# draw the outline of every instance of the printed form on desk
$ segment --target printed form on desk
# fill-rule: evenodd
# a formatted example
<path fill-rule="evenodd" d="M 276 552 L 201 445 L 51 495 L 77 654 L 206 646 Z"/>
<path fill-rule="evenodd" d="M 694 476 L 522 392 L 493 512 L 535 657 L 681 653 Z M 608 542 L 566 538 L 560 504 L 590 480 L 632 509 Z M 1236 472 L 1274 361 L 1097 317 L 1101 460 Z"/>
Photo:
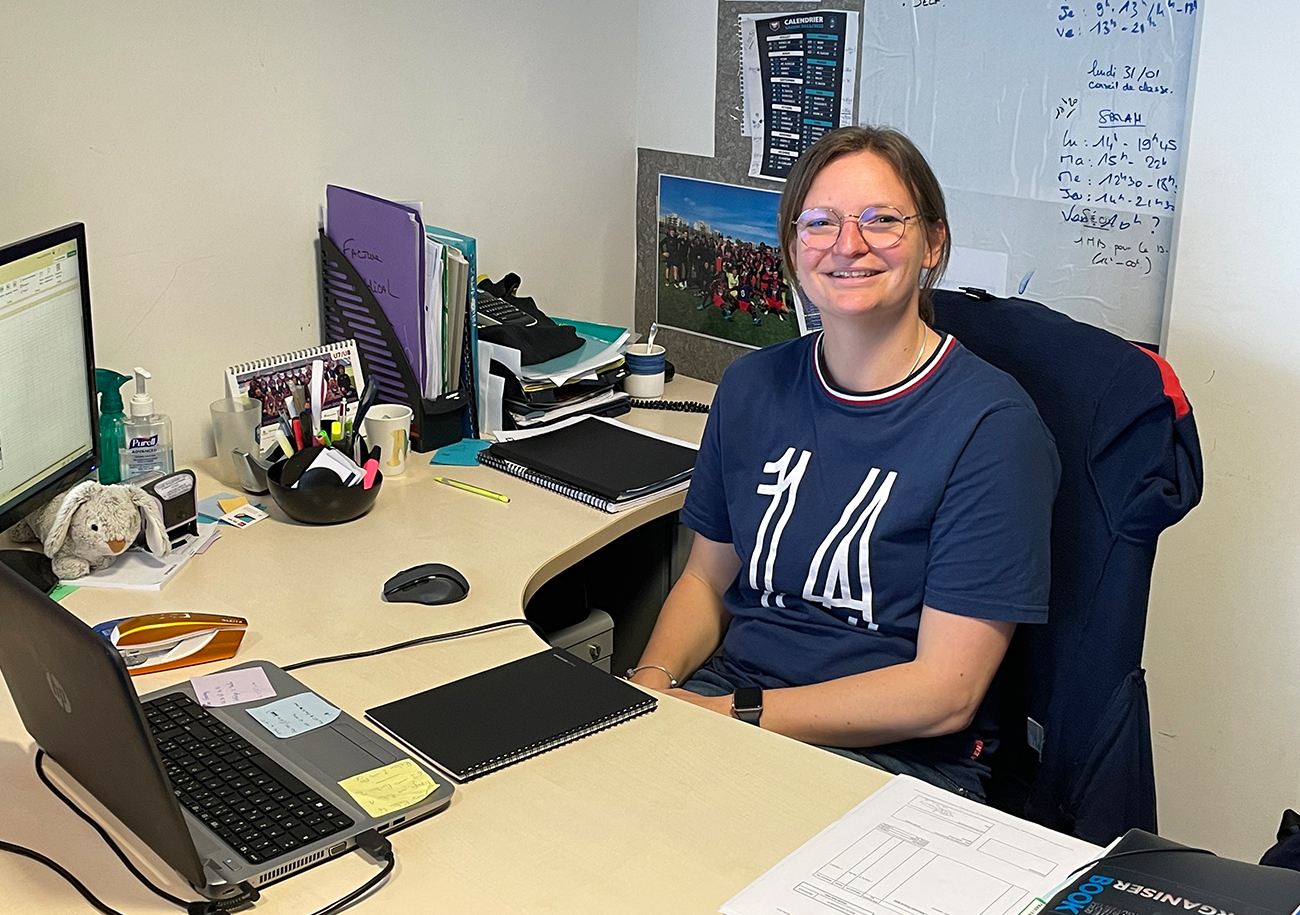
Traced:
<path fill-rule="evenodd" d="M 723 915 L 1032 915 L 1075 870 L 1103 854 L 1101 848 L 958 796 L 909 776 L 898 776 L 821 832 L 722 906 Z"/>

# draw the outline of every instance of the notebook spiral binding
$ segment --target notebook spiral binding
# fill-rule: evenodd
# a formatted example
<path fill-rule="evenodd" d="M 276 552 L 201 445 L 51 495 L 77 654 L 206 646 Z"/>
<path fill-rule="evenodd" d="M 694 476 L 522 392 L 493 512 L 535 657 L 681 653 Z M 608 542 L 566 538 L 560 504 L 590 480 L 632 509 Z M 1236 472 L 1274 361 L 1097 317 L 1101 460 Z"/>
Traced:
<path fill-rule="evenodd" d="M 350 351 L 346 343 L 333 342 L 247 362 L 230 367 L 229 371 L 235 374 L 242 374 L 290 364 L 299 360 L 328 356 L 336 358 L 350 355 Z"/>
<path fill-rule="evenodd" d="M 606 511 L 609 500 L 561 482 L 524 466 L 481 451 L 477 456 L 479 462 L 484 465 L 504 472 L 602 511 Z"/>
<path fill-rule="evenodd" d="M 653 710 L 656 706 L 656 701 L 651 697 L 647 697 L 646 701 L 626 712 L 611 714 L 584 726 L 485 761 L 465 772 L 465 780 L 473 779 L 591 735 Z"/>

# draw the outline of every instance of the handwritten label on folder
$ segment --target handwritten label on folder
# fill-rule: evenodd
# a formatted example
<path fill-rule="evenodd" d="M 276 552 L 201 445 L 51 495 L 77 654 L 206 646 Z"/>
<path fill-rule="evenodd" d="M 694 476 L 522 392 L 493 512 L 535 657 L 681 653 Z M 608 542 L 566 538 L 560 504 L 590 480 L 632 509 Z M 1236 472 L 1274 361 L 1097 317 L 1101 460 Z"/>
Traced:
<path fill-rule="evenodd" d="M 422 800 L 438 788 L 438 783 L 413 761 L 407 758 L 379 768 L 365 772 L 339 782 L 340 786 L 372 817 L 378 818 L 410 806 Z"/>
<path fill-rule="evenodd" d="M 341 711 L 313 693 L 305 692 L 261 706 L 246 710 L 250 715 L 278 738 L 289 738 L 330 723 L 341 715 Z"/>

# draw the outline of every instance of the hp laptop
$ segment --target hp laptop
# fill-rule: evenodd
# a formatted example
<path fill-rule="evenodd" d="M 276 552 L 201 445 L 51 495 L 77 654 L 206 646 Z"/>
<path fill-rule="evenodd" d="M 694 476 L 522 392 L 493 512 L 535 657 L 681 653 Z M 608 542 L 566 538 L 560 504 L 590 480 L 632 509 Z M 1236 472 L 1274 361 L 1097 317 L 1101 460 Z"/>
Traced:
<path fill-rule="evenodd" d="M 237 894 L 241 881 L 259 887 L 354 848 L 356 836 L 371 828 L 383 833 L 445 809 L 454 790 L 446 778 L 431 776 L 438 788 L 412 805 L 377 818 L 369 815 L 338 782 L 411 757 L 344 712 L 328 724 L 285 738 L 275 736 L 246 710 L 312 690 L 267 661 L 248 662 L 237 667 L 262 667 L 277 696 L 219 708 L 201 708 L 188 681 L 138 699 L 122 659 L 108 641 L 0 563 L 0 668 L 26 729 L 49 755 L 202 895 L 214 899 Z"/>

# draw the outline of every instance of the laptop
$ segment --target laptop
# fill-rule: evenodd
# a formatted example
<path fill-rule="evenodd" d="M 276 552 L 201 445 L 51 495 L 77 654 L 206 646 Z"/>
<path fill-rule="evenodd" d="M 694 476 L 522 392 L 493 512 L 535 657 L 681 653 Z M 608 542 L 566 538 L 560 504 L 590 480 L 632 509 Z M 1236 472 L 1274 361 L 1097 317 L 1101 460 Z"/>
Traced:
<path fill-rule="evenodd" d="M 247 710 L 313 691 L 268 661 L 251 661 L 230 669 L 262 667 L 276 697 L 217 708 L 201 708 L 188 681 L 138 698 L 123 661 L 108 641 L 0 562 L 0 669 L 26 729 L 49 756 L 207 899 L 238 895 L 241 881 L 259 887 L 351 850 L 366 829 L 385 833 L 445 809 L 454 791 L 449 781 L 412 760 L 438 787 L 409 806 L 374 818 L 338 782 L 412 757 L 344 712 L 325 725 L 284 738 L 275 736 Z"/>

